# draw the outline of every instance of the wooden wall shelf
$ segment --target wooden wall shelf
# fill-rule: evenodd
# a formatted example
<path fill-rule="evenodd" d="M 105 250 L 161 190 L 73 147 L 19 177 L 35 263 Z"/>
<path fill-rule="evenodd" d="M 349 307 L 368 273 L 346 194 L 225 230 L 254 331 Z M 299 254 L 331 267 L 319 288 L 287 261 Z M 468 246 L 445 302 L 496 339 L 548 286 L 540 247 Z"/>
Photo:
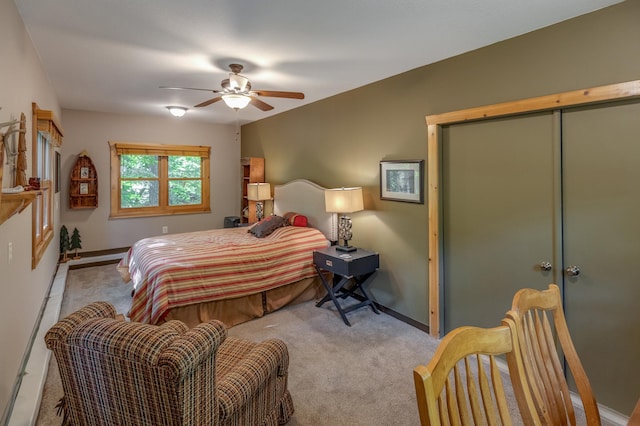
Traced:
<path fill-rule="evenodd" d="M 98 181 L 97 172 L 90 158 L 82 152 L 78 158 L 72 170 L 70 180 L 70 209 L 90 209 L 97 208 L 98 204 Z"/>
<path fill-rule="evenodd" d="M 265 162 L 264 158 L 252 157 L 241 158 L 242 176 L 241 190 L 242 192 L 240 217 L 241 219 L 241 223 L 246 223 L 251 224 L 257 222 L 256 201 L 247 200 L 247 183 L 255 183 L 264 182 L 265 177 Z"/>
<path fill-rule="evenodd" d="M 0 199 L 0 224 L 4 223 L 8 219 L 15 214 L 21 212 L 28 207 L 41 191 L 26 191 L 18 193 L 3 193 Z"/>

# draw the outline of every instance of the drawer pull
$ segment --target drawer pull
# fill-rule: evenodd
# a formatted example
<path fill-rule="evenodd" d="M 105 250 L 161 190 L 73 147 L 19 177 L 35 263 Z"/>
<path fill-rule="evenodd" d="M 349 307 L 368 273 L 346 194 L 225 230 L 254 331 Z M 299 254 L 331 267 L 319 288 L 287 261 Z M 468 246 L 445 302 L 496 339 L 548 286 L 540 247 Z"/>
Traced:
<path fill-rule="evenodd" d="M 332 261 L 330 260 L 326 260 L 325 262 L 327 266 L 331 266 L 329 267 L 333 266 Z"/>

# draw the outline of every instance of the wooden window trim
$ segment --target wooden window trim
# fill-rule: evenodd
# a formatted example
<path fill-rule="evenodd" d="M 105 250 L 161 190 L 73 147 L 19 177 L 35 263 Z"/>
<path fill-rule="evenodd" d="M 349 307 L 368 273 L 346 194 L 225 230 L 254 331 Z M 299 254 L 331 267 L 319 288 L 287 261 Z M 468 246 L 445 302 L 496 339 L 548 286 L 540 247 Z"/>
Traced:
<path fill-rule="evenodd" d="M 183 214 L 205 213 L 211 212 L 210 203 L 210 147 L 204 146 L 198 146 L 131 143 L 119 141 L 109 141 L 110 149 L 110 219 L 144 217 Z M 120 161 L 118 156 L 122 154 L 139 154 L 160 156 L 159 167 L 159 191 L 160 207 L 130 208 L 120 208 L 121 197 L 120 174 Z M 168 199 L 168 173 L 167 156 L 200 156 L 202 161 L 202 203 L 198 205 L 176 206 L 168 206 Z"/>
<path fill-rule="evenodd" d="M 36 217 L 37 207 L 38 204 L 34 202 L 32 207 L 33 213 L 32 226 L 34 230 L 32 244 L 33 249 L 32 258 L 32 269 L 35 269 L 52 239 L 54 234 L 53 229 L 53 224 L 51 221 L 52 212 L 51 211 L 51 205 L 48 211 L 49 221 L 46 227 L 42 226 L 41 229 L 40 235 L 37 235 L 35 231 L 39 225 L 44 223 L 44 209 L 42 208 L 48 199 L 52 198 L 52 187 L 51 180 L 41 181 L 41 190 L 37 197 L 42 197 L 42 203 L 39 212 L 39 217 Z"/>
<path fill-rule="evenodd" d="M 36 268 L 53 238 L 54 233 L 53 228 L 53 180 L 55 151 L 54 146 L 61 146 L 63 134 L 62 128 L 55 118 L 52 111 L 40 109 L 36 103 L 32 103 L 32 172 L 36 174 L 43 159 L 38 155 L 39 134 L 45 135 L 48 164 L 44 165 L 49 170 L 49 179 L 44 179 L 41 175 L 40 190 L 32 205 L 32 269 Z"/>
<path fill-rule="evenodd" d="M 472 108 L 426 116 L 427 132 L 427 148 L 428 164 L 427 168 L 428 192 L 428 252 L 429 326 L 430 334 L 437 338 L 441 337 L 440 310 L 440 297 L 442 286 L 442 251 L 441 228 L 441 195 L 440 191 L 441 165 L 441 126 L 465 122 L 485 120 L 501 117 L 515 116 L 525 114 L 606 102 L 640 98 L 640 80 L 626 82 L 584 89 Z"/>

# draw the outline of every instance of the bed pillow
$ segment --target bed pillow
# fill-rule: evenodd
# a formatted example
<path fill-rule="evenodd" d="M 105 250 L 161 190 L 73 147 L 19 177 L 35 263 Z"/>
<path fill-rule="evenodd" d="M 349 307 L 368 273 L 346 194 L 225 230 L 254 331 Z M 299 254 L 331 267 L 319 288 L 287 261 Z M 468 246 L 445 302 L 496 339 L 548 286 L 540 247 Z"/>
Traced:
<path fill-rule="evenodd" d="M 306 216 L 293 212 L 287 212 L 284 216 L 287 222 L 287 224 L 292 226 L 307 227 L 308 225 L 308 221 Z"/>
<path fill-rule="evenodd" d="M 258 238 L 262 238 L 269 235 L 276 229 L 286 225 L 287 223 L 286 219 L 280 216 L 272 215 L 265 218 L 251 227 L 248 231 L 254 235 Z"/>

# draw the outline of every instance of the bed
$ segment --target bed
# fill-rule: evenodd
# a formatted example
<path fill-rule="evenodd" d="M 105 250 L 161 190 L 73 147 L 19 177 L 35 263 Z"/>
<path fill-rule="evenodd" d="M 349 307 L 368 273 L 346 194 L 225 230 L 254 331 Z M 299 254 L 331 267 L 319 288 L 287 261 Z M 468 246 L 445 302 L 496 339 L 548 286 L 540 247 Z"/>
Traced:
<path fill-rule="evenodd" d="M 275 186 L 273 212 L 277 216 L 283 216 L 288 212 L 295 212 L 307 219 L 308 227 L 286 226 L 277 228 L 261 239 L 248 232 L 251 227 L 228 228 L 161 236 L 143 239 L 134 244 L 118 265 L 118 269 L 124 280 L 133 284 L 132 304 L 128 316 L 133 321 L 158 324 L 174 319 L 181 320 L 191 327 L 211 319 L 219 319 L 228 327 L 262 316 L 290 304 L 319 299 L 325 292 L 312 264 L 312 252 L 336 240 L 337 219 L 335 213 L 326 213 L 324 205 L 324 188 L 307 180 L 296 180 L 286 184 Z"/>

